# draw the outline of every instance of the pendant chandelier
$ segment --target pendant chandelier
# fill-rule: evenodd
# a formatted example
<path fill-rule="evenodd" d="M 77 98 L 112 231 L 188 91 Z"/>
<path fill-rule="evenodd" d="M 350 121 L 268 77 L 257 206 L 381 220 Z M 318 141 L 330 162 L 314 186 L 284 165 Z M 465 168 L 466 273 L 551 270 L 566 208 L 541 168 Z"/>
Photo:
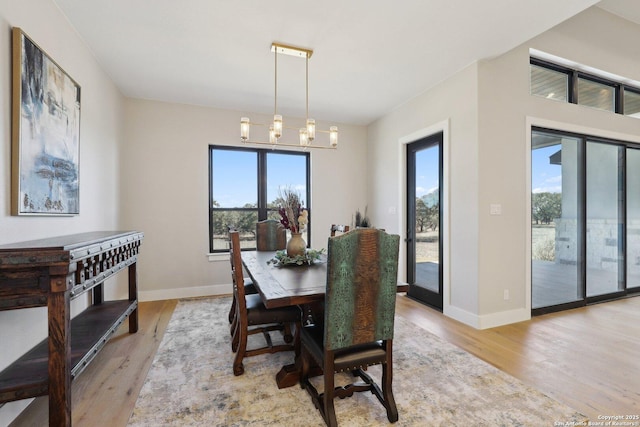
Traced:
<path fill-rule="evenodd" d="M 274 54 L 275 58 L 275 66 L 274 115 L 273 122 L 267 125 L 260 123 L 251 122 L 248 117 L 241 117 L 241 139 L 243 143 L 258 144 L 266 144 L 275 147 L 280 146 L 333 149 L 337 148 L 338 140 L 338 127 L 332 126 L 327 130 L 316 129 L 315 120 L 309 117 L 308 96 L 308 63 L 313 51 L 308 49 L 299 48 L 276 43 L 272 43 L 271 50 Z M 306 87 L 306 126 L 302 128 L 289 127 L 284 125 L 282 115 L 278 114 L 277 105 L 278 76 L 277 72 L 278 58 L 278 54 L 285 54 L 297 57 L 305 58 L 306 64 L 306 75 L 305 79 Z M 252 126 L 262 126 L 269 128 L 269 136 L 268 141 L 250 140 L 250 130 Z M 283 135 L 284 130 L 292 130 L 297 131 L 298 135 L 299 144 L 281 142 L 280 139 Z M 316 141 L 316 133 L 324 133 L 328 134 L 328 144 L 319 145 L 312 142 Z"/>

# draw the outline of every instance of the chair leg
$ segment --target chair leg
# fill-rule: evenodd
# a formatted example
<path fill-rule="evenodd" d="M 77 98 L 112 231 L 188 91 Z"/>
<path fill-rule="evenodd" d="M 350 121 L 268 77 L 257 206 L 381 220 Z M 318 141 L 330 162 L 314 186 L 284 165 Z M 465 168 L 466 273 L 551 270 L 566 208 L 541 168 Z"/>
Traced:
<path fill-rule="evenodd" d="M 236 353 L 234 359 L 233 368 L 233 372 L 236 377 L 244 373 L 243 359 L 245 355 L 247 347 L 247 332 L 245 327 L 243 330 L 242 325 L 239 325 L 235 335 L 234 336 L 234 341 L 235 343 L 237 338 L 237 348 Z"/>
<path fill-rule="evenodd" d="M 229 322 L 231 324 L 235 318 L 236 308 L 236 302 L 235 293 L 232 297 L 232 301 L 228 316 Z"/>
<path fill-rule="evenodd" d="M 392 423 L 398 421 L 398 412 L 392 390 L 392 368 L 389 364 L 385 363 L 382 368 L 382 390 L 384 401 L 384 405 L 387 412 L 388 420 Z"/>
<path fill-rule="evenodd" d="M 388 420 L 392 423 L 398 421 L 398 412 L 392 390 L 392 380 L 393 376 L 392 359 L 392 341 L 385 341 L 386 353 L 386 362 L 382 366 L 382 393 L 384 401 L 383 403 L 386 409 Z"/>
<path fill-rule="evenodd" d="M 237 319 L 234 318 L 231 323 L 230 326 L 230 335 L 232 336 L 234 335 L 237 328 Z"/>
<path fill-rule="evenodd" d="M 323 373 L 324 377 L 324 389 L 322 401 L 323 411 L 323 417 L 328 427 L 338 427 L 334 404 L 335 383 L 334 378 L 335 374 L 333 364 L 325 362 L 324 371 Z"/>
<path fill-rule="evenodd" d="M 239 329 L 237 325 L 237 321 L 236 319 L 235 327 L 233 332 L 231 345 L 232 351 L 232 352 L 236 353 L 238 348 L 239 342 L 239 336 L 240 334 Z"/>

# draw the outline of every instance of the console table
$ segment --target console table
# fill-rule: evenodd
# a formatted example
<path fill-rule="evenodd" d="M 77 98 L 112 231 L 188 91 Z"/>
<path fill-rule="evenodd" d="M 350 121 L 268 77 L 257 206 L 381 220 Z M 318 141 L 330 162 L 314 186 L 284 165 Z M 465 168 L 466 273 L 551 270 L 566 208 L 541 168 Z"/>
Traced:
<path fill-rule="evenodd" d="M 49 426 L 71 426 L 71 382 L 90 362 L 120 325 L 129 317 L 129 333 L 135 333 L 138 329 L 136 261 L 143 236 L 141 232 L 98 231 L 10 244 L 0 246 L 0 311 L 36 307 L 48 307 L 48 337 L 9 366 L 0 373 L 0 403 L 45 395 L 49 394 Z M 104 301 L 103 282 L 128 267 L 128 300 Z M 92 291 L 92 305 L 70 320 L 70 301 L 88 291 Z"/>

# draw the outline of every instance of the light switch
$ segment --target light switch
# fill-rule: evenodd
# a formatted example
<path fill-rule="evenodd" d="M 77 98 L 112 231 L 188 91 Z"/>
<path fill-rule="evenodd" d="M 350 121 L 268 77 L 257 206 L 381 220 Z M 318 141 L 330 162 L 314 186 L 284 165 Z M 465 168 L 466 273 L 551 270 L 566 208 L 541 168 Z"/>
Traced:
<path fill-rule="evenodd" d="M 501 215 L 502 213 L 502 209 L 501 204 L 491 204 L 490 207 L 490 215 Z"/>

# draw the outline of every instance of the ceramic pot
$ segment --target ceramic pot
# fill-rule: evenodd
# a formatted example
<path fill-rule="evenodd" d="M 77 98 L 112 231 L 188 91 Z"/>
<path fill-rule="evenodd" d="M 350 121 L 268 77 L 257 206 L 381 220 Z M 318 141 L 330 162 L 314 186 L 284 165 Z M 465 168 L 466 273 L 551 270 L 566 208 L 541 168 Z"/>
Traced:
<path fill-rule="evenodd" d="M 287 256 L 292 258 L 299 255 L 304 255 L 306 251 L 306 243 L 302 237 L 302 233 L 291 233 L 291 237 L 286 246 Z"/>

